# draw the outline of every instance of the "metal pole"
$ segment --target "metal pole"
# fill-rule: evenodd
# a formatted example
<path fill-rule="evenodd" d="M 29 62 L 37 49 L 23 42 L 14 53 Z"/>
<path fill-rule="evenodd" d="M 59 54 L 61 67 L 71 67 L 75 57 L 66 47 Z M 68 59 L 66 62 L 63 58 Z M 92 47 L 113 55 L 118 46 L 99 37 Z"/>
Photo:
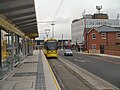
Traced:
<path fill-rule="evenodd" d="M 50 29 L 45 29 L 45 32 L 48 39 L 48 37 Z"/>
<path fill-rule="evenodd" d="M 62 35 L 62 51 L 63 49 L 63 33 Z"/>
<path fill-rule="evenodd" d="M 33 44 L 31 43 L 33 43 L 32 39 L 30 40 L 29 41 L 29 55 L 33 55 Z"/>
<path fill-rule="evenodd" d="M 52 22 L 51 26 L 52 24 L 52 38 L 54 38 L 54 25 L 56 25 Z"/>
<path fill-rule="evenodd" d="M 18 37 L 19 38 L 16 34 L 15 38 L 15 42 L 16 50 L 16 54 L 19 54 L 19 50 L 18 52 L 19 49 L 19 45 L 18 47 L 19 43 L 18 39 L 19 41 Z"/>
<path fill-rule="evenodd" d="M 25 38 L 22 38 L 22 53 L 24 57 L 25 54 Z"/>
<path fill-rule="evenodd" d="M 28 40 L 26 38 L 26 47 L 25 45 L 26 49 L 25 47 L 26 51 L 26 55 L 28 55 Z"/>
<path fill-rule="evenodd" d="M 11 34 L 11 42 L 12 48 L 11 55 L 12 53 L 11 57 L 12 55 L 11 66 L 12 71 L 14 68 L 14 63 L 15 65 L 14 58 L 14 52 L 15 54 L 14 47 L 14 36 L 15 36 L 13 32 Z"/>
<path fill-rule="evenodd" d="M 1 57 L 0 62 L 0 69 L 2 66 L 2 49 L 1 40 L 0 43 L 1 47 L 0 51 L 1 49 L 0 56 L 1 54 L 0 59 Z M 1 32 L 2 31 L 0 27 L 0 32 Z M 0 33 L 0 37 L 1 37 L 1 33 Z"/>

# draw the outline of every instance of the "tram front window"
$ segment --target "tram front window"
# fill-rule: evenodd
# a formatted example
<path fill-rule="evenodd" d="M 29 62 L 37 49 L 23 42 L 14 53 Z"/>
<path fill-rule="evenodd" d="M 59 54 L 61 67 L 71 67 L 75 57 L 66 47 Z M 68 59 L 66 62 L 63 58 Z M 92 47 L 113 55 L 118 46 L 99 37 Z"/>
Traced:
<path fill-rule="evenodd" d="M 56 50 L 57 48 L 57 42 L 47 42 L 47 49 L 52 50 Z"/>

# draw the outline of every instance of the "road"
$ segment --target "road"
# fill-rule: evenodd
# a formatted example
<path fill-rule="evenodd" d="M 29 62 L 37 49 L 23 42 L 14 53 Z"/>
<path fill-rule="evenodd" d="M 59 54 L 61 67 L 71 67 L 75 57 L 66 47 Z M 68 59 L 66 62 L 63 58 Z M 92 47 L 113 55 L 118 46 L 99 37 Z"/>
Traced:
<path fill-rule="evenodd" d="M 72 56 L 64 56 L 64 55 L 63 51 L 60 51 L 59 53 L 61 57 L 62 57 L 77 65 L 81 67 L 89 72 L 90 72 L 99 77 L 105 80 L 119 88 L 120 88 L 120 59 L 116 58 L 114 58 L 103 56 L 93 55 L 87 54 L 83 54 L 75 52 L 74 51 L 74 55 Z"/>

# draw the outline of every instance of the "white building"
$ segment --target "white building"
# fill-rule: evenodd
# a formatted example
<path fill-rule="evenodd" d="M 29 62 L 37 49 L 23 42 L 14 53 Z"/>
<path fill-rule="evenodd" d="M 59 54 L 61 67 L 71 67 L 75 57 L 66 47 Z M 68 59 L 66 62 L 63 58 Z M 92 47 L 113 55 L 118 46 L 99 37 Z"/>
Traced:
<path fill-rule="evenodd" d="M 120 27 L 120 20 L 118 19 L 110 19 L 106 18 L 105 20 L 102 16 L 102 19 L 93 19 L 92 17 L 93 15 L 88 14 L 90 15 L 85 15 L 85 17 L 81 19 L 79 19 L 73 20 L 72 24 L 71 25 L 71 33 L 72 37 L 71 35 L 72 39 L 72 43 L 75 44 L 77 42 L 79 44 L 84 42 L 84 39 L 83 34 L 85 29 L 88 28 L 98 27 L 103 25 L 107 25 L 113 27 Z M 105 15 L 104 13 L 103 15 Z"/>

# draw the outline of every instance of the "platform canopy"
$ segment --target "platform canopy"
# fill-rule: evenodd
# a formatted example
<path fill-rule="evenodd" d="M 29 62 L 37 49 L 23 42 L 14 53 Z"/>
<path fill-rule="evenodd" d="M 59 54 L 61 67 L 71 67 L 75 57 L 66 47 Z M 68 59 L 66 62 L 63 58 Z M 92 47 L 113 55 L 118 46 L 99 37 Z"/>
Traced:
<path fill-rule="evenodd" d="M 4 19 L 16 28 L 25 34 L 25 36 L 30 36 L 28 37 L 33 38 L 38 37 L 38 33 L 37 24 L 36 16 L 35 7 L 34 0 L 0 0 L 0 16 L 1 14 L 0 18 L 2 16 L 6 16 L 1 18 Z"/>

